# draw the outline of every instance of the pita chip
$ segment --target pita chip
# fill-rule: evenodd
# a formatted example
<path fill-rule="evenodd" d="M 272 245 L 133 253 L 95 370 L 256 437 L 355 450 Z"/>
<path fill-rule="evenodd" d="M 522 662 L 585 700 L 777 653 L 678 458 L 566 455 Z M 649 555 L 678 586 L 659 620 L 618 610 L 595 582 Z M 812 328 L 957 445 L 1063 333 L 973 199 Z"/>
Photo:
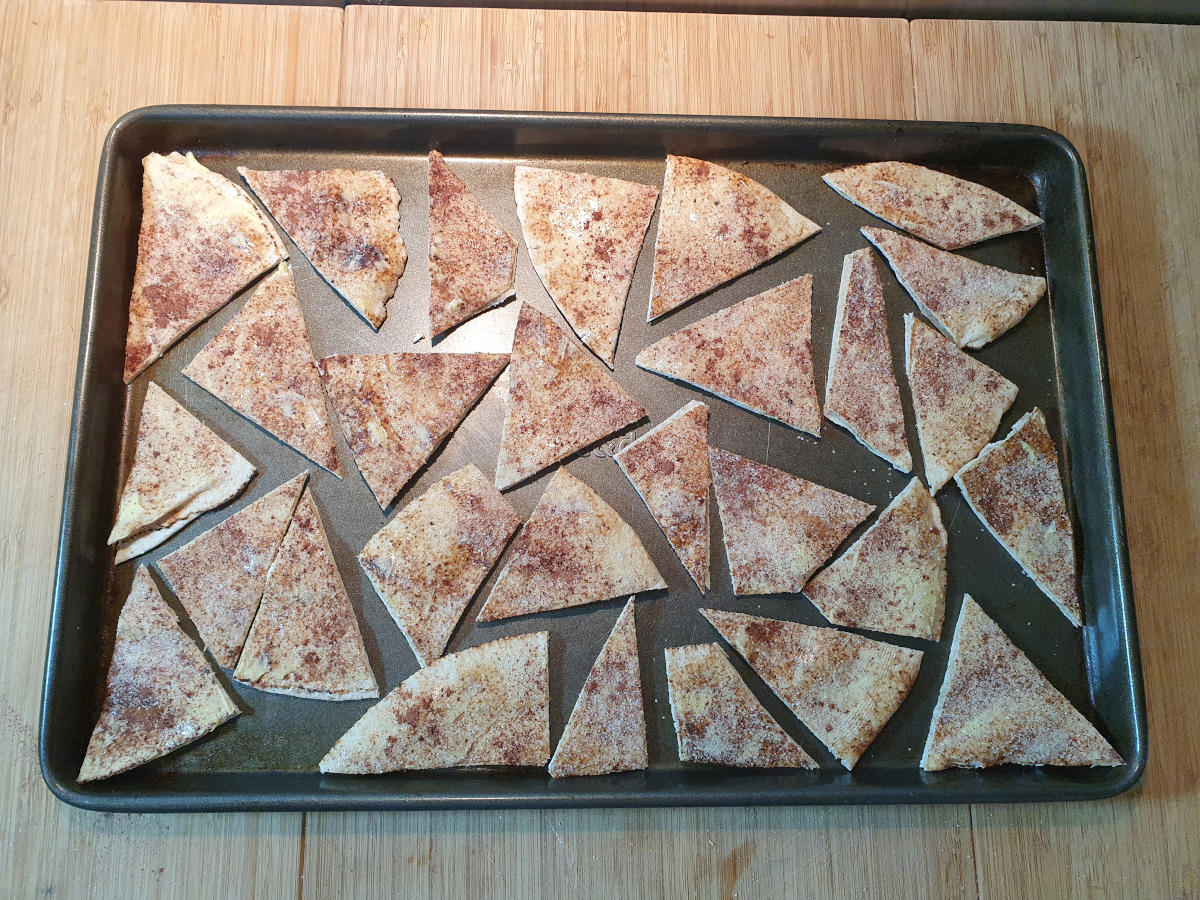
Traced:
<path fill-rule="evenodd" d="M 1124 761 L 1097 729 L 1057 690 L 991 618 L 987 616 L 970 595 L 965 595 L 950 651 L 946 673 L 935 709 L 920 766 L 928 772 L 955 767 L 987 767 L 1005 764 L 1067 766 L 1118 766 Z"/>
<path fill-rule="evenodd" d="M 811 575 L 875 508 L 849 496 L 718 448 L 710 448 L 709 455 L 725 545 L 735 594 L 740 595 L 801 591 Z"/>
<path fill-rule="evenodd" d="M 913 299 L 918 308 L 960 347 L 978 349 L 1000 337 L 1024 318 L 1046 292 L 1045 278 L 1011 272 L 930 247 L 920 242 L 885 229 L 863 228 L 862 232 L 884 255 L 900 283 Z"/>
<path fill-rule="evenodd" d="M 910 163 L 887 161 L 849 167 L 823 176 L 823 180 L 840 195 L 876 216 L 944 250 L 953 250 L 1001 235 L 1032 229 L 1042 224 L 1042 219 L 997 192 L 976 183 Z"/>
<path fill-rule="evenodd" d="M 145 567 L 139 567 L 117 623 L 115 643 L 100 716 L 90 739 L 78 778 L 80 782 L 96 781 L 124 772 L 197 740 L 240 713 L 193 641 L 182 631 L 177 618 L 165 602 Z"/>
<path fill-rule="evenodd" d="M 310 488 L 304 489 L 280 548 L 270 568 L 264 592 L 233 677 L 260 690 L 313 699 L 338 700 L 377 698 L 378 686 L 368 660 L 355 614 L 340 577 Z"/>
<path fill-rule="evenodd" d="M 612 368 L 625 305 L 643 240 L 658 198 L 656 187 L 586 174 L 516 166 L 514 185 L 517 209 L 530 258 L 544 286 L 573 330 L 597 356 Z"/>
<path fill-rule="evenodd" d="M 919 672 L 923 652 L 900 647 L 839 630 L 704 608 L 701 612 L 808 728 L 851 770 L 907 696 Z"/>
<path fill-rule="evenodd" d="M 1081 625 L 1081 605 L 1077 587 L 1073 526 L 1068 515 L 1055 445 L 1047 430 L 1044 414 L 1036 407 L 1016 423 L 1005 440 L 989 445 L 954 477 L 965 499 L 985 526 L 1076 627 Z"/>
<path fill-rule="evenodd" d="M 670 704 L 677 738 L 679 758 L 683 762 L 766 768 L 818 768 L 818 764 L 783 729 L 759 702 L 716 643 L 665 649 L 665 656 Z"/>
<path fill-rule="evenodd" d="M 414 673 L 362 716 L 336 743 L 320 762 L 321 773 L 376 774 L 399 771 L 474 766 L 543 766 L 550 756 L 548 668 L 548 633 L 544 631 L 501 639 L 442 657 Z"/>
<path fill-rule="evenodd" d="M 481 622 L 582 605 L 667 586 L 633 529 L 591 488 L 561 467 L 554 475 L 514 543 L 512 551 L 478 617 Z"/>
<path fill-rule="evenodd" d="M 208 317 L 257 277 L 288 256 L 283 243 L 245 191 L 225 177 L 204 167 L 192 156 L 174 152 L 164 156 L 153 152 L 143 159 L 142 215 L 133 288 L 130 303 L 123 381 L 130 382 L 195 325 Z"/>
<path fill-rule="evenodd" d="M 654 320 L 694 298 L 761 265 L 815 234 L 821 229 L 757 181 L 714 163 L 668 154 L 654 259 L 653 281 L 647 321 Z"/>
<path fill-rule="evenodd" d="M 271 214 L 322 277 L 376 329 L 380 327 L 386 317 L 386 304 L 393 295 L 407 262 L 407 251 L 399 233 L 399 194 L 392 180 L 382 172 L 370 170 L 313 170 L 255 171 L 239 166 L 238 171 Z"/>
<path fill-rule="evenodd" d="M 806 275 L 723 309 L 650 345 L 637 354 L 637 366 L 695 386 L 753 412 L 758 413 L 819 437 L 821 413 L 815 388 L 810 336 L 812 275 Z"/>
<path fill-rule="evenodd" d="M 521 522 L 517 513 L 473 463 L 435 482 L 425 493 L 404 508 L 368 541 L 357 558 L 379 596 L 408 641 L 420 666 L 428 665 L 441 656 L 464 611 Z"/>
<path fill-rule="evenodd" d="M 625 606 L 586 680 L 548 767 L 551 777 L 598 775 L 648 768 L 648 756 L 633 598 Z"/>

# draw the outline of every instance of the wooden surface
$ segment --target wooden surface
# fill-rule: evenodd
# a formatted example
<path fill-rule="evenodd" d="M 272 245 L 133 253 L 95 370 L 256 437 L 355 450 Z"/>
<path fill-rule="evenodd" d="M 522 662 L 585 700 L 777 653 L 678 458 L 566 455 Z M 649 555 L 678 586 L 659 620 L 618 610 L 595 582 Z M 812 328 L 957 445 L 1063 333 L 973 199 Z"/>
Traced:
<path fill-rule="evenodd" d="M 1200 502 L 1200 308 L 1195 234 L 1200 206 L 1200 30 L 1179 27 L 739 17 L 352 7 L 346 10 L 246 6 L 9 0 L 0 7 L 0 303 L 0 508 L 10 513 L 0 531 L 0 623 L 11 637 L 0 665 L 0 893 L 16 896 L 446 895 L 455 896 L 895 896 L 1200 896 L 1200 664 L 1196 657 Z M 202 816 L 111 816 L 74 811 L 49 797 L 36 770 L 37 713 L 95 174 L 102 134 L 119 114 L 141 104 L 182 101 L 990 119 L 1041 123 L 1065 132 L 1083 152 L 1091 179 L 1116 414 L 1151 719 L 1151 765 L 1141 788 L 1112 802 L 1058 806 Z"/>

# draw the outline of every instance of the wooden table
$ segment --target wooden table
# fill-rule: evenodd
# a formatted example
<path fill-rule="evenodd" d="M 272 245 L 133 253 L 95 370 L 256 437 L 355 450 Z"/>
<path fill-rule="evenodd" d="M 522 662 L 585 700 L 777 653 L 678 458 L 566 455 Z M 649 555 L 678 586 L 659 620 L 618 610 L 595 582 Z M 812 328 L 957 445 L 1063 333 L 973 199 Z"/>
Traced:
<path fill-rule="evenodd" d="M 660 14 L 352 7 L 342 9 L 33 0 L 6 0 L 0 11 L 0 454 L 0 632 L 9 636 L 0 663 L 0 891 L 9 896 L 312 896 L 384 894 L 474 896 L 775 896 L 792 895 L 1200 896 L 1200 575 L 1200 252 L 1200 29 L 1175 26 L 730 17 Z M 1083 154 L 1091 179 L 1108 347 L 1150 714 L 1151 762 L 1141 786 L 1114 801 L 1077 805 L 807 809 L 729 809 L 380 814 L 100 815 L 70 809 L 49 796 L 36 769 L 36 728 L 94 184 L 101 138 L 118 114 L 143 104 L 184 101 L 995 120 L 1042 124 L 1066 133 Z"/>

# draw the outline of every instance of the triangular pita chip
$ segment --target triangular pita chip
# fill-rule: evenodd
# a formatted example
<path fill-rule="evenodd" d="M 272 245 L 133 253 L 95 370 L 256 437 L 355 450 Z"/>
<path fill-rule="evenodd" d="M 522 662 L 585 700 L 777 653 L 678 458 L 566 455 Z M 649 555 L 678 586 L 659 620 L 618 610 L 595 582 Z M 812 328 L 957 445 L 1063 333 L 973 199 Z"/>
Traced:
<path fill-rule="evenodd" d="M 863 228 L 862 232 L 884 255 L 900 283 L 910 295 L 919 309 L 959 346 L 977 349 L 995 340 L 1021 321 L 1046 292 L 1046 281 L 1042 277 L 1015 273 L 932 248 L 920 242 L 885 229 Z"/>
<path fill-rule="evenodd" d="M 362 716 L 335 744 L 319 764 L 322 773 L 375 774 L 405 770 L 494 765 L 517 766 L 544 766 L 550 755 L 548 667 L 548 632 L 541 632 L 504 638 L 444 656 L 410 676 Z"/>
<path fill-rule="evenodd" d="M 548 768 L 551 777 L 586 776 L 645 769 L 649 765 L 633 598 L 630 597 L 587 677 Z"/>
<path fill-rule="evenodd" d="M 322 170 L 254 171 L 241 166 L 237 169 L 270 213 L 323 278 L 378 330 L 386 317 L 386 303 L 392 298 L 407 261 L 407 251 L 398 231 L 400 196 L 391 179 L 380 170 Z"/>
<path fill-rule="evenodd" d="M 477 467 L 471 464 L 438 481 L 396 515 L 368 541 L 357 558 L 379 596 L 406 637 L 421 667 L 440 657 L 465 610 L 520 523 L 521 518 Z"/>
<path fill-rule="evenodd" d="M 935 708 L 920 766 L 929 772 L 955 767 L 985 767 L 1007 764 L 1069 766 L 1117 766 L 1124 761 L 1088 720 L 1058 691 L 988 615 L 966 594 L 950 650 L 946 673 Z"/>
<path fill-rule="evenodd" d="M 236 664 L 265 588 L 269 570 L 285 534 L 307 478 L 306 472 L 293 478 L 158 561 L 158 568 L 195 625 L 205 646 L 220 666 L 232 669 Z"/>
<path fill-rule="evenodd" d="M 107 778 L 153 760 L 202 737 L 241 712 L 219 682 L 200 650 L 182 630 L 176 617 L 164 601 L 145 567 L 139 567 L 117 623 L 115 643 L 101 713 L 89 742 L 78 779 L 81 783 Z"/>
<path fill-rule="evenodd" d="M 579 450 L 589 446 L 645 416 L 647 411 L 599 364 L 583 351 L 548 317 L 526 302 L 522 304 L 514 336 L 507 403 L 495 480 L 501 490 L 513 486 Z"/>
<path fill-rule="evenodd" d="M 811 731 L 850 769 L 854 766 L 907 696 L 920 668 L 923 652 L 893 645 L 834 629 L 704 608 L 701 612 Z"/>
<path fill-rule="evenodd" d="M 440 153 L 435 150 L 429 153 L 429 263 L 431 282 L 429 309 L 433 336 L 437 336 L 514 294 L 516 243 L 491 213 L 484 209 L 466 185 L 452 170 Z"/>
<path fill-rule="evenodd" d="M 782 471 L 717 448 L 709 448 L 710 461 L 726 549 L 735 595 L 799 592 L 812 574 L 874 509 L 870 504 Z"/>
<path fill-rule="evenodd" d="M 710 587 L 709 564 L 709 492 L 712 481 L 708 452 L 708 407 L 698 401 L 692 401 L 618 453 L 614 457 L 649 509 L 697 586 L 706 591 Z"/>
<path fill-rule="evenodd" d="M 317 361 L 321 378 L 335 409 L 348 445 L 363 476 L 382 508 L 387 506 L 470 411 L 509 361 L 505 354 L 427 353 L 333 356 Z"/>
<path fill-rule="evenodd" d="M 121 490 L 116 520 L 108 540 L 109 545 L 119 542 L 115 562 L 120 563 L 155 547 L 203 513 L 224 504 L 240 493 L 255 471 L 254 466 L 173 399 L 155 383 L 150 382 L 141 412 L 133 463 Z"/>
<path fill-rule="evenodd" d="M 142 216 L 133 289 L 130 304 L 123 380 L 128 383 L 172 346 L 180 337 L 226 303 L 247 284 L 287 256 L 283 243 L 244 190 L 223 176 L 204 167 L 191 155 L 151 153 L 143 159 Z"/>
<path fill-rule="evenodd" d="M 240 312 L 201 350 L 183 370 L 184 375 L 257 424 L 335 475 L 340 474 L 325 400 L 291 272 L 286 263 L 259 284 Z"/>
<path fill-rule="evenodd" d="M 818 232 L 820 228 L 758 182 L 720 165 L 687 157 L 668 155 L 654 259 L 653 283 L 647 321 L 651 321 L 690 300 L 758 266 Z"/>
<path fill-rule="evenodd" d="M 554 475 L 514 543 L 512 553 L 500 573 L 478 618 L 481 622 L 582 605 L 667 586 L 633 529 L 592 489 L 561 467 Z"/>
<path fill-rule="evenodd" d="M 1015 424 L 1006 439 L 988 446 L 955 476 L 964 498 L 988 529 L 1076 627 L 1081 624 L 1081 606 L 1077 586 L 1073 526 L 1068 515 L 1055 445 L 1047 430 L 1044 414 L 1036 407 Z"/>
<path fill-rule="evenodd" d="M 906 314 L 906 368 L 927 482 L 934 495 L 960 469 L 974 458 L 994 435 L 1003 416 L 1017 396 L 1018 388 L 997 372 L 957 348 L 948 340 L 911 314 Z"/>
<path fill-rule="evenodd" d="M 356 617 L 340 577 L 310 488 L 305 488 L 269 573 L 266 587 L 233 676 L 238 680 L 265 691 L 315 699 L 346 700 L 378 697 L 378 686 L 368 660 Z"/>
<path fill-rule="evenodd" d="M 916 477 L 880 515 L 874 524 L 840 557 L 810 580 L 803 591 L 828 620 L 836 625 L 909 636 L 935 641 L 940 639 L 945 600 L 947 536 L 936 502 Z"/>
<path fill-rule="evenodd" d="M 593 175 L 517 166 L 514 184 L 517 209 L 530 258 L 544 286 L 574 331 L 608 366 L 612 367 L 625 305 L 641 246 L 657 200 L 658 190 L 651 186 Z"/>
<path fill-rule="evenodd" d="M 806 275 L 723 309 L 650 345 L 638 354 L 635 364 L 656 373 L 687 382 L 728 401 L 814 435 L 819 435 L 821 413 L 815 388 L 810 336 L 812 275 Z"/>
<path fill-rule="evenodd" d="M 863 248 L 844 257 L 827 378 L 824 415 L 831 421 L 845 428 L 865 446 L 902 472 L 912 471 L 912 461 L 908 446 L 899 388 L 894 372 L 887 332 L 883 289 L 869 249 Z"/>
<path fill-rule="evenodd" d="M 665 649 L 669 699 L 681 761 L 744 767 L 779 768 L 817 768 L 818 764 L 783 729 L 759 702 L 716 643 Z"/>

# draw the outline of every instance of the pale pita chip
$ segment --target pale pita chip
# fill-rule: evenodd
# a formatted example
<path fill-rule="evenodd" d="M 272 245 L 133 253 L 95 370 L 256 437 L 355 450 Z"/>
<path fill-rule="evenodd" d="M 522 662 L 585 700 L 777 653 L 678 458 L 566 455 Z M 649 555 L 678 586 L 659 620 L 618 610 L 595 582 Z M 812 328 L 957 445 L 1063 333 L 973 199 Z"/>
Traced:
<path fill-rule="evenodd" d="M 123 380 L 128 383 L 158 358 L 184 334 L 229 301 L 241 289 L 287 256 L 283 243 L 245 191 L 225 177 L 204 167 L 189 153 L 186 157 L 176 152 L 165 156 L 153 152 L 143 159 L 142 216 L 138 242 L 138 253 L 130 305 Z"/>
<path fill-rule="evenodd" d="M 521 518 L 479 469 L 471 464 L 433 484 L 369 539 L 357 558 L 382 601 L 408 641 L 420 666 L 426 666 L 441 656 L 459 619 L 521 522 Z"/>
<path fill-rule="evenodd" d="M 986 767 L 1006 764 L 1068 766 L 1115 766 L 1123 764 L 1122 758 L 1083 715 L 1058 691 L 992 619 L 988 617 L 970 595 L 965 595 L 950 651 L 946 672 L 933 715 L 920 766 L 928 772 L 955 767 Z"/>
<path fill-rule="evenodd" d="M 625 305 L 643 240 L 658 198 L 656 187 L 586 174 L 517 166 L 514 181 L 516 204 L 530 258 L 546 290 L 578 337 L 612 368 Z"/>
<path fill-rule="evenodd" d="M 722 449 L 710 447 L 709 455 L 728 561 L 735 595 L 799 592 L 813 573 L 875 508 L 854 498 L 774 468 L 741 457 Z"/>
<path fill-rule="evenodd" d="M 916 477 L 880 515 L 874 524 L 840 557 L 810 580 L 803 591 L 831 624 L 914 637 L 935 641 L 940 639 L 945 604 L 947 535 L 936 502 Z"/>
<path fill-rule="evenodd" d="M 502 569 L 478 618 L 481 622 L 576 606 L 667 587 L 634 530 L 593 490 L 562 467 L 557 470 L 514 543 L 510 557 Z"/>
<path fill-rule="evenodd" d="M 103 706 L 87 748 L 77 781 L 86 782 L 107 778 L 143 764 L 199 739 L 240 713 L 193 641 L 184 633 L 173 611 L 167 606 L 145 567 L 139 567 L 118 620 L 112 659 L 107 676 Z"/>
<path fill-rule="evenodd" d="M 1055 445 L 1047 430 L 1044 414 L 1036 407 L 1015 423 L 1006 439 L 988 446 L 955 476 L 964 498 L 987 528 L 1073 624 L 1080 627 L 1082 611 L 1077 586 L 1073 527 L 1068 514 Z"/>
<path fill-rule="evenodd" d="M 334 406 L 346 441 L 364 478 L 382 508 L 388 506 L 483 395 L 509 361 L 506 354 L 410 353 L 375 355 L 347 355 L 327 357 L 317 362 L 321 379 Z"/>
<path fill-rule="evenodd" d="M 934 495 L 960 469 L 974 458 L 994 435 L 1004 414 L 1015 400 L 1018 390 L 1014 384 L 984 364 L 958 349 L 949 341 L 911 314 L 905 314 L 907 373 L 927 482 Z"/>
<path fill-rule="evenodd" d="M 863 228 L 862 232 L 886 258 L 897 278 L 920 310 L 960 347 L 977 349 L 997 339 L 1023 319 L 1046 292 L 1046 281 L 1042 277 L 1015 273 L 932 248 L 920 242 L 885 229 Z"/>
<path fill-rule="evenodd" d="M 555 778 L 607 774 L 648 768 L 648 755 L 633 598 L 630 597 L 587 677 L 548 767 L 550 775 Z"/>
<path fill-rule="evenodd" d="M 496 486 L 503 490 L 525 480 L 564 458 L 613 434 L 645 416 L 647 411 L 599 364 L 580 348 L 548 317 L 526 302 L 521 307 L 514 337 L 507 403 L 495 480 Z"/>
<path fill-rule="evenodd" d="M 407 261 L 407 252 L 399 231 L 400 196 L 392 180 L 380 170 L 311 170 L 255 171 L 239 166 L 238 171 L 271 214 L 323 278 L 377 330 L 386 318 L 386 304 L 393 296 Z"/>
<path fill-rule="evenodd" d="M 337 569 L 310 487 L 304 489 L 280 548 L 270 568 L 264 592 L 233 677 L 260 690 L 314 699 L 347 700 L 379 697 L 378 686 L 368 660 L 356 616 Z"/>
<path fill-rule="evenodd" d="M 679 758 L 683 762 L 766 768 L 818 768 L 818 764 L 783 729 L 759 702 L 716 643 L 665 649 L 669 700 L 677 738 Z"/>
<path fill-rule="evenodd" d="M 410 676 L 369 710 L 342 736 L 319 763 L 322 773 L 375 774 L 405 770 L 476 766 L 544 766 L 550 755 L 549 712 L 548 633 L 544 631 L 501 639 L 444 656 Z"/>
<path fill-rule="evenodd" d="M 708 452 L 708 408 L 700 401 L 692 401 L 613 456 L 647 506 L 695 583 L 705 592 L 710 586 L 709 563 L 709 492 L 712 481 Z"/>
<path fill-rule="evenodd" d="M 326 404 L 291 272 L 286 262 L 258 285 L 242 309 L 183 369 L 183 374 L 258 425 L 340 478 L 340 473 Z"/>
<path fill-rule="evenodd" d="M 824 175 L 823 180 L 840 195 L 878 217 L 930 243 L 948 251 L 1006 234 L 1028 230 L 1043 224 L 1042 219 L 997 192 L 976 183 L 910 163 L 887 161 L 854 166 Z"/>
<path fill-rule="evenodd" d="M 817 233 L 821 229 L 764 186 L 742 174 L 713 163 L 668 154 L 654 259 L 653 281 L 647 321 L 652 321 L 699 295 L 744 274 Z"/>
<path fill-rule="evenodd" d="M 158 568 L 195 625 L 205 646 L 220 666 L 232 669 L 236 664 L 265 588 L 269 570 L 285 534 L 307 478 L 306 472 L 290 480 L 158 561 Z"/>
<path fill-rule="evenodd" d="M 851 770 L 906 698 L 920 668 L 923 653 L 834 629 L 702 608 L 701 612 L 808 728 Z"/>
<path fill-rule="evenodd" d="M 815 387 L 810 337 L 812 276 L 806 275 L 725 308 L 648 346 L 636 356 L 637 366 L 691 384 L 742 407 L 777 420 L 799 430 L 819 437 L 821 413 Z"/>

